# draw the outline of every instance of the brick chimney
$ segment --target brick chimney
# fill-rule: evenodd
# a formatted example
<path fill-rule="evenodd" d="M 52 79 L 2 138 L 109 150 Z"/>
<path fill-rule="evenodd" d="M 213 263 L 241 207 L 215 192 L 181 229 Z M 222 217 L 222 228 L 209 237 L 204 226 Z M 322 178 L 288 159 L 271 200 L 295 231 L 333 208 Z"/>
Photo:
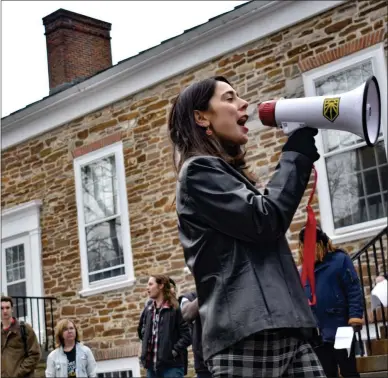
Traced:
<path fill-rule="evenodd" d="M 81 81 L 99 72 L 112 66 L 112 62 L 110 36 L 111 24 L 106 22 L 62 9 L 60 9 L 43 18 L 43 24 L 45 28 L 47 51 L 50 94 L 60 91 L 73 84 Z"/>

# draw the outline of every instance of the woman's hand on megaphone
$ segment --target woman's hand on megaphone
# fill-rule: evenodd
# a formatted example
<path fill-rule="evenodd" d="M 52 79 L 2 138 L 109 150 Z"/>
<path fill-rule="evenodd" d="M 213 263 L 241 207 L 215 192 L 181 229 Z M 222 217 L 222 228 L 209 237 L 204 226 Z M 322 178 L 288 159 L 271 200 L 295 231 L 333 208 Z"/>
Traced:
<path fill-rule="evenodd" d="M 318 130 L 314 128 L 304 127 L 293 132 L 289 137 L 282 150 L 283 152 L 288 151 L 294 151 L 302 154 L 309 158 L 314 162 L 318 160 L 320 156 L 315 145 L 315 141 L 314 136 L 318 135 Z"/>

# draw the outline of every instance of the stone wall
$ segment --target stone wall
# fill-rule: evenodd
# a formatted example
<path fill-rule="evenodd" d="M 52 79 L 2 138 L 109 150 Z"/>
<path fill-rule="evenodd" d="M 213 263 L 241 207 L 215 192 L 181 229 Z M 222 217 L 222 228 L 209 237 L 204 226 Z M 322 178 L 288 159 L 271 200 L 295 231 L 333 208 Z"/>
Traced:
<path fill-rule="evenodd" d="M 303 92 L 300 63 L 306 59 L 383 29 L 387 22 L 386 1 L 351 1 L 311 19 L 243 47 L 136 95 L 131 96 L 52 131 L 4 151 L 2 157 L 2 209 L 35 199 L 42 199 L 41 219 L 45 294 L 59 297 L 60 303 L 56 315 L 75 318 L 80 326 L 83 340 L 100 351 L 131 345 L 132 354 L 136 354 L 138 340 L 136 330 L 139 315 L 146 298 L 145 286 L 150 272 L 163 272 L 172 276 L 176 280 L 181 292 L 193 287 L 190 275 L 183 273 L 184 261 L 177 234 L 174 207 L 175 176 L 172 165 L 166 122 L 170 104 L 178 93 L 188 84 L 216 73 L 227 76 L 241 96 L 252 103 L 277 97 L 301 97 Z M 133 287 L 81 299 L 78 294 L 81 287 L 80 263 L 73 164 L 73 151 L 116 133 L 120 133 L 124 148 L 125 170 L 131 228 L 131 240 L 137 284 Z M 276 166 L 282 146 L 286 139 L 281 132 L 260 127 L 251 131 L 247 152 L 248 163 L 259 181 L 259 186 L 264 187 Z M 297 233 L 306 220 L 305 206 L 312 187 L 311 181 L 287 235 L 294 252 L 297 247 Z M 349 251 L 356 251 L 366 240 L 345 244 Z M 314 209 L 318 213 L 318 197 L 314 197 Z M 387 41 L 385 31 L 380 33 Z"/>

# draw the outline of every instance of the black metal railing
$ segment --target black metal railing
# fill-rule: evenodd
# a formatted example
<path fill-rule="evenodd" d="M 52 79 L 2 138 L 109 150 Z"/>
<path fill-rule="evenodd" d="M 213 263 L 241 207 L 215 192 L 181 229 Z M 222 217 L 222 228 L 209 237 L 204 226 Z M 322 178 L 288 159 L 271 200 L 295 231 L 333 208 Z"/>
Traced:
<path fill-rule="evenodd" d="M 54 323 L 54 316 L 55 306 L 58 301 L 55 297 L 41 297 L 19 296 L 12 296 L 14 303 L 14 316 L 20 320 L 22 320 L 31 325 L 35 332 L 39 342 L 44 351 L 48 352 L 50 350 L 55 348 Z"/>
<path fill-rule="evenodd" d="M 388 270 L 387 251 L 388 227 L 386 227 L 372 239 L 360 250 L 351 256 L 352 261 L 357 264 L 358 273 L 363 294 L 364 310 L 364 316 L 365 322 L 364 327 L 366 334 L 366 346 L 369 354 L 373 353 L 373 345 L 371 337 L 371 331 L 373 330 L 377 340 L 388 337 L 388 327 L 385 310 L 382 305 L 376 309 L 372 311 L 370 303 L 371 292 L 375 285 L 375 278 L 382 274 L 387 275 Z M 365 356 L 364 343 L 361 336 L 361 332 L 357 332 L 356 336 L 358 347 L 358 352 L 361 356 Z"/>

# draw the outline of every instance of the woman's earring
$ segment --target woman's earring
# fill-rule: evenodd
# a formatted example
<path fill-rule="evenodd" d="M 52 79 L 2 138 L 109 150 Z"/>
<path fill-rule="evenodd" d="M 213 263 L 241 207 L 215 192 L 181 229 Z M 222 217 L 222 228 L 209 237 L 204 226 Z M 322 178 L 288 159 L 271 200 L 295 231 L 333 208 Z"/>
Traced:
<path fill-rule="evenodd" d="M 206 133 L 208 136 L 212 135 L 213 131 L 212 133 L 212 130 L 208 127 L 207 126 Z"/>

